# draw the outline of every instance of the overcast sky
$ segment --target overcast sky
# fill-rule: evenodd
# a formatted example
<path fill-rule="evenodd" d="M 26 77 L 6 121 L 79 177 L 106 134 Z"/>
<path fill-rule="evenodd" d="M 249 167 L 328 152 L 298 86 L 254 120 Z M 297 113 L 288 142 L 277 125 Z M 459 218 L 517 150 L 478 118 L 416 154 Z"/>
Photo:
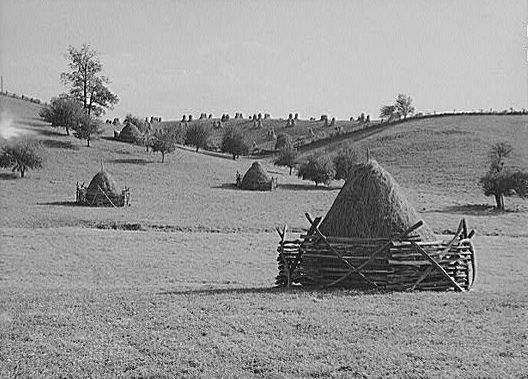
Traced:
<path fill-rule="evenodd" d="M 66 51 L 69 44 L 78 47 L 87 42 L 100 53 L 106 75 L 112 80 L 110 87 L 120 98 L 119 104 L 104 117 L 122 117 L 129 112 L 139 116 L 161 116 L 165 119 L 180 118 L 182 114 L 242 112 L 246 115 L 263 111 L 280 118 L 297 111 L 303 119 L 325 113 L 341 119 L 364 112 L 377 117 L 381 105 L 392 103 L 399 92 L 413 96 L 417 112 L 484 109 L 527 108 L 527 8 L 525 0 L 511 1 L 456 0 L 434 1 L 403 0 L 355 1 L 292 0 L 286 1 L 252 0 L 244 1 L 200 0 L 184 1 L 94 0 L 78 1 L 0 0 L 0 70 L 6 90 L 47 100 L 66 90 L 59 80 L 59 74 L 67 68 Z"/>

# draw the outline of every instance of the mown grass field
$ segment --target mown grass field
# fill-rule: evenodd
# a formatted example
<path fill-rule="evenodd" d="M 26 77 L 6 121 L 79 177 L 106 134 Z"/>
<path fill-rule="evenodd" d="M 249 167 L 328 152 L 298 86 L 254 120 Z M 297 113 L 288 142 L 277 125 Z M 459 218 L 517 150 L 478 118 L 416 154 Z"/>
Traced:
<path fill-rule="evenodd" d="M 273 227 L 287 223 L 295 233 L 309 226 L 302 214 L 324 215 L 338 192 L 341 181 L 320 189 L 287 174 L 287 169 L 273 167 L 268 159 L 263 164 L 283 184 L 277 191 L 259 194 L 232 189 L 236 171 L 244 172 L 251 166 L 251 159 L 231 160 L 178 148 L 162 165 L 160 157 L 145 153 L 142 148 L 103 139 L 88 148 L 81 142 L 37 121 L 36 110 L 21 105 L 18 101 L 0 98 L 3 109 L 11 112 L 16 124 L 38 131 L 48 157 L 44 170 L 30 171 L 25 179 L 14 179 L 6 169 L 0 175 L 0 377 L 412 377 L 527 377 L 528 339 L 527 242 L 527 205 L 520 200 L 506 199 L 509 212 L 495 213 L 486 206 L 494 203 L 481 194 L 476 184 L 487 146 L 497 139 L 513 143 L 521 163 L 526 162 L 527 118 L 520 116 L 447 118 L 435 124 L 407 122 L 356 143 L 361 148 L 369 146 L 375 158 L 393 174 L 413 204 L 438 235 L 455 230 L 460 217 L 466 217 L 470 226 L 476 229 L 478 276 L 474 289 L 468 293 L 394 293 L 294 290 L 290 292 L 272 288 L 276 273 L 275 250 L 279 238 Z M 100 168 L 100 159 L 119 184 L 131 187 L 132 206 L 123 210 L 74 207 L 75 182 L 89 181 Z M 140 224 L 139 231 L 111 230 L 127 224 Z M 475 154 L 460 149 L 462 144 Z"/>

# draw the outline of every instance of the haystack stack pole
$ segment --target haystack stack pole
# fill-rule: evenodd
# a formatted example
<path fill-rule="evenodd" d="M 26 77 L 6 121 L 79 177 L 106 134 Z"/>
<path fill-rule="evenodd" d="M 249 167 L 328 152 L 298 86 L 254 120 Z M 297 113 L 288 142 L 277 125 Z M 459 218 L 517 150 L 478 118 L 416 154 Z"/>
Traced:
<path fill-rule="evenodd" d="M 116 208 L 116 206 L 107 195 L 101 188 L 99 185 L 97 186 L 98 188 L 103 194 L 114 208 Z"/>
<path fill-rule="evenodd" d="M 418 221 L 418 222 L 396 237 L 391 239 L 385 244 L 379 248 L 372 254 L 368 260 L 357 267 L 348 272 L 347 274 L 331 283 L 327 287 L 333 286 L 339 283 L 347 278 L 355 272 L 358 272 L 358 274 L 363 275 L 359 271 L 364 267 L 371 263 L 377 255 L 389 247 L 395 241 L 401 240 L 408 236 L 411 233 L 423 225 L 423 221 Z"/>
<path fill-rule="evenodd" d="M 439 270 L 442 275 L 460 292 L 465 292 L 465 290 L 450 276 L 449 275 L 436 261 L 436 260 L 429 256 L 425 250 L 420 246 L 413 241 L 411 241 L 411 243 L 415 248 L 421 254 L 438 270 Z"/>
<path fill-rule="evenodd" d="M 459 224 L 457 231 L 454 236 L 452 240 L 448 243 L 445 249 L 439 253 L 439 259 L 442 259 L 445 254 L 447 254 L 460 235 L 464 230 L 463 223 L 463 219 Z M 409 290 L 410 291 L 414 291 L 419 284 L 428 276 L 430 275 L 434 268 L 434 266 L 430 265 L 424 272 L 416 282 Z M 467 227 L 466 230 L 467 232 Z"/>

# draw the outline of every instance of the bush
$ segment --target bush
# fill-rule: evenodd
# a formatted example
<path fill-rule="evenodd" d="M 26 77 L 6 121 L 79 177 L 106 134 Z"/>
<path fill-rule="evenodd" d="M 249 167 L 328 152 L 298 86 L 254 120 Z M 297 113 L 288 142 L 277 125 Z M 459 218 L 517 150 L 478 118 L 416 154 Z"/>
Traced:
<path fill-rule="evenodd" d="M 277 158 L 275 159 L 274 164 L 277 166 L 286 166 L 290 168 L 289 174 L 292 175 L 292 169 L 297 165 L 298 153 L 296 149 L 290 144 L 285 146 L 281 149 Z"/>
<path fill-rule="evenodd" d="M 185 144 L 196 147 L 196 152 L 198 152 L 200 148 L 207 148 L 208 139 L 210 134 L 210 129 L 205 125 L 201 123 L 193 123 L 187 130 L 185 134 Z"/>
<path fill-rule="evenodd" d="M 320 183 L 329 184 L 333 178 L 335 174 L 335 172 L 332 160 L 328 156 L 322 155 L 318 156 L 310 156 L 307 161 L 300 165 L 297 175 L 304 180 L 309 180 L 314 181 L 316 187 Z"/>
<path fill-rule="evenodd" d="M 335 171 L 335 175 L 334 179 L 339 180 L 341 179 L 346 180 L 354 165 L 355 165 L 359 162 L 357 151 L 351 148 L 346 148 L 339 151 L 333 160 Z"/>
<path fill-rule="evenodd" d="M 238 156 L 243 155 L 247 155 L 249 152 L 249 145 L 240 131 L 239 131 L 233 127 L 227 127 L 224 132 L 222 140 L 221 147 L 222 151 L 227 153 L 231 153 L 234 161 Z"/>
<path fill-rule="evenodd" d="M 70 135 L 70 130 L 75 128 L 84 114 L 82 103 L 72 98 L 65 96 L 62 96 L 51 99 L 50 104 L 43 107 L 39 114 L 45 121 L 51 123 L 51 127 L 65 127 L 67 135 Z"/>
<path fill-rule="evenodd" d="M 40 145 L 34 141 L 23 140 L 11 145 L 7 145 L 2 148 L 2 153 L 0 156 L 0 167 L 5 167 L 3 168 L 11 167 L 13 172 L 20 171 L 21 177 L 25 177 L 25 172 L 29 169 L 35 169 L 42 168 L 43 163 L 43 159 Z"/>

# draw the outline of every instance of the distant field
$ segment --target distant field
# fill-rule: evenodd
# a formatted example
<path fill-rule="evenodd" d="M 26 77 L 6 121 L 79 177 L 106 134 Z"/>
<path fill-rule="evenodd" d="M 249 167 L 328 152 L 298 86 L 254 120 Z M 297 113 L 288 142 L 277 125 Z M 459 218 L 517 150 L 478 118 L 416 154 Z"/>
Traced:
<path fill-rule="evenodd" d="M 475 289 L 469 293 L 364 293 L 352 291 L 283 291 L 272 288 L 276 271 L 277 226 L 287 223 L 295 235 L 308 226 L 303 214 L 325 215 L 343 182 L 334 182 L 330 188 L 317 188 L 288 174 L 287 169 L 274 167 L 268 157 L 263 164 L 282 186 L 274 192 L 249 192 L 233 189 L 236 171 L 243 173 L 251 166 L 252 159 L 233 160 L 180 147 L 161 164 L 161 156 L 145 153 L 143 148 L 102 138 L 87 149 L 84 143 L 38 121 L 38 106 L 0 97 L 0 108 L 12 115 L 13 123 L 33 131 L 45 148 L 47 159 L 45 169 L 29 172 L 26 179 L 14 178 L 7 169 L 0 171 L 0 358 L 0 377 L 56 376 L 125 377 L 219 377 L 526 377 L 528 298 L 525 284 L 528 261 L 526 254 L 528 207 L 522 200 L 506 199 L 507 212 L 498 213 L 491 210 L 492 200 L 483 196 L 475 182 L 486 167 L 483 163 L 488 146 L 497 139 L 512 142 L 521 165 L 528 163 L 526 116 L 459 116 L 406 122 L 352 143 L 363 151 L 368 146 L 373 156 L 393 174 L 426 222 L 440 235 L 452 233 L 461 217 L 466 217 L 470 227 L 476 229 L 478 275 Z M 89 183 L 102 162 L 120 185 L 131 187 L 132 207 L 119 209 L 74 207 L 76 181 Z M 334 150 L 351 142 L 342 140 L 313 151 Z M 110 230 L 139 223 L 140 231 Z"/>

